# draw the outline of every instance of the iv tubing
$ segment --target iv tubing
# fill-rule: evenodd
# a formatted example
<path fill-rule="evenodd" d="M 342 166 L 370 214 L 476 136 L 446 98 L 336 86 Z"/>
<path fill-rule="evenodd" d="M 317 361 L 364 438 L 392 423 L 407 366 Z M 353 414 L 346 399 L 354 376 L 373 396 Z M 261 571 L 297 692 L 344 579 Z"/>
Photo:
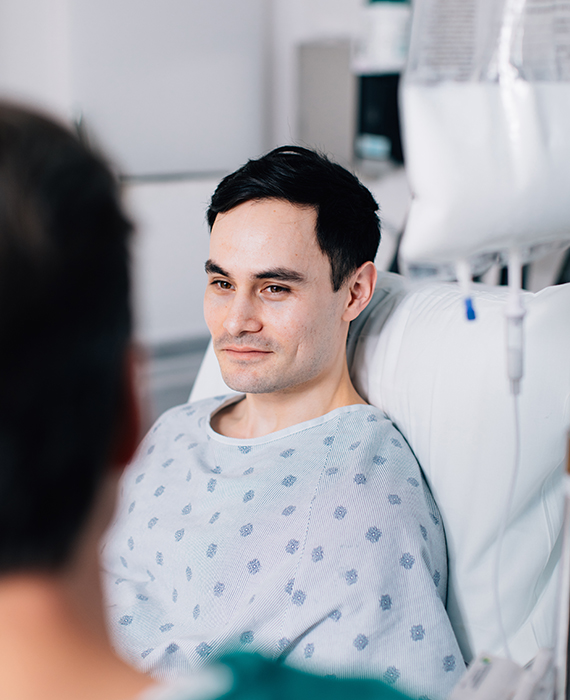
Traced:
<path fill-rule="evenodd" d="M 512 659 L 501 611 L 499 587 L 499 577 L 501 554 L 504 537 L 512 507 L 513 500 L 520 467 L 521 456 L 520 409 L 519 403 L 520 385 L 523 374 L 523 322 L 525 311 L 522 301 L 522 263 L 520 252 L 516 247 L 509 250 L 508 271 L 509 293 L 505 312 L 507 323 L 507 371 L 513 403 L 515 449 L 514 454 L 514 463 L 510 481 L 507 500 L 500 524 L 494 563 L 493 586 L 496 618 L 506 657 Z"/>
<path fill-rule="evenodd" d="M 507 302 L 506 312 L 507 322 L 507 363 L 508 375 L 511 385 L 511 393 L 515 395 L 520 393 L 520 384 L 523 374 L 523 322 L 525 311 L 522 301 L 522 264 L 519 249 L 511 249 L 509 254 L 508 267 L 509 296 Z"/>
<path fill-rule="evenodd" d="M 514 423 L 515 445 L 514 464 L 510 481 L 507 499 L 501 520 L 498 534 L 493 571 L 493 587 L 495 611 L 501 639 L 506 657 L 510 660 L 512 660 L 508 639 L 503 620 L 500 601 L 499 582 L 499 578 L 501 554 L 504 537 L 512 505 L 515 488 L 518 477 L 520 462 L 520 421 L 519 398 L 518 394 L 513 394 Z"/>
<path fill-rule="evenodd" d="M 560 569 L 558 597 L 558 605 L 555 622 L 556 636 L 554 648 L 555 654 L 555 669 L 556 675 L 554 700 L 567 700 L 567 667 L 569 632 L 568 626 L 570 605 L 568 594 L 570 587 L 570 439 L 568 439 L 566 472 L 564 476 L 564 489 L 565 495 L 563 525 L 562 530 L 562 552 L 560 564 Z"/>

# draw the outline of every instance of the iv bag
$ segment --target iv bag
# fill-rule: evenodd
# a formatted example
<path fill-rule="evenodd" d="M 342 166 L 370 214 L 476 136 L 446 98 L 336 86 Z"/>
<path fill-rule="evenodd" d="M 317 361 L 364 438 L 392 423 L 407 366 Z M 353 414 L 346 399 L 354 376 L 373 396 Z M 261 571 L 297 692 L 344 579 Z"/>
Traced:
<path fill-rule="evenodd" d="M 519 248 L 523 263 L 570 242 L 570 3 L 560 0 L 415 0 L 409 56 L 401 93 L 406 168 L 413 199 L 400 251 L 401 263 L 411 276 L 453 276 L 457 260 L 468 260 L 472 274 L 481 274 L 490 264 L 506 257 L 508 249 Z"/>

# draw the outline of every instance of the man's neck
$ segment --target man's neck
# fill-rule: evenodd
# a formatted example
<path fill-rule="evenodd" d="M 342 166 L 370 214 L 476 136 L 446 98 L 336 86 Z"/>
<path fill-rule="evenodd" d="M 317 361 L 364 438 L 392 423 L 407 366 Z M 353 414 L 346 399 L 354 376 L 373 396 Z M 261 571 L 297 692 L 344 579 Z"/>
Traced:
<path fill-rule="evenodd" d="M 228 437 L 250 439 L 263 436 L 324 415 L 337 408 L 350 405 L 366 403 L 352 385 L 347 368 L 345 368 L 339 381 L 334 384 L 319 384 L 266 394 L 247 394 L 244 400 L 231 404 L 214 415 L 211 422 L 212 428 L 217 432 Z"/>
<path fill-rule="evenodd" d="M 15 700 L 35 700 L 40 697 L 44 700 L 131 700 L 153 683 L 150 679 L 132 669 L 114 655 L 107 640 L 103 624 L 91 624 L 94 619 L 102 622 L 103 614 L 98 596 L 89 601 L 90 612 L 83 616 L 70 596 L 67 584 L 58 575 L 29 573 L 3 576 L 0 582 L 0 697 Z"/>

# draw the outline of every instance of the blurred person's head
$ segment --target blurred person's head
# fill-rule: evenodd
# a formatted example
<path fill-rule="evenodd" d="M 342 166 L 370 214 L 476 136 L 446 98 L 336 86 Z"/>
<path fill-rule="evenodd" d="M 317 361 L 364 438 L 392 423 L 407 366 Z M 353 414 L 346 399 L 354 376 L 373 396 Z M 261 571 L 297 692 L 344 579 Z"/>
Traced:
<path fill-rule="evenodd" d="M 0 102 L 0 533 L 0 574 L 30 571 L 58 572 L 70 558 L 110 461 L 128 459 L 130 447 L 121 455 L 123 436 L 118 434 L 125 407 L 125 364 L 131 327 L 128 243 L 131 225 L 121 211 L 115 179 L 103 161 L 87 149 L 70 131 L 40 114 Z"/>

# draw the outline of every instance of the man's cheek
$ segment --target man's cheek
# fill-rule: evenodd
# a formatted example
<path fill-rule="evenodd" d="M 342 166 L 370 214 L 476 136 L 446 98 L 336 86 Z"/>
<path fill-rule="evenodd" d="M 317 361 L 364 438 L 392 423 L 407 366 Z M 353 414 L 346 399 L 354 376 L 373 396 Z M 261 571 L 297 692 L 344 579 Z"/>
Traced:
<path fill-rule="evenodd" d="M 203 309 L 205 320 L 209 330 L 213 334 L 214 330 L 223 323 L 223 306 L 211 298 L 210 294 L 206 292 Z"/>

